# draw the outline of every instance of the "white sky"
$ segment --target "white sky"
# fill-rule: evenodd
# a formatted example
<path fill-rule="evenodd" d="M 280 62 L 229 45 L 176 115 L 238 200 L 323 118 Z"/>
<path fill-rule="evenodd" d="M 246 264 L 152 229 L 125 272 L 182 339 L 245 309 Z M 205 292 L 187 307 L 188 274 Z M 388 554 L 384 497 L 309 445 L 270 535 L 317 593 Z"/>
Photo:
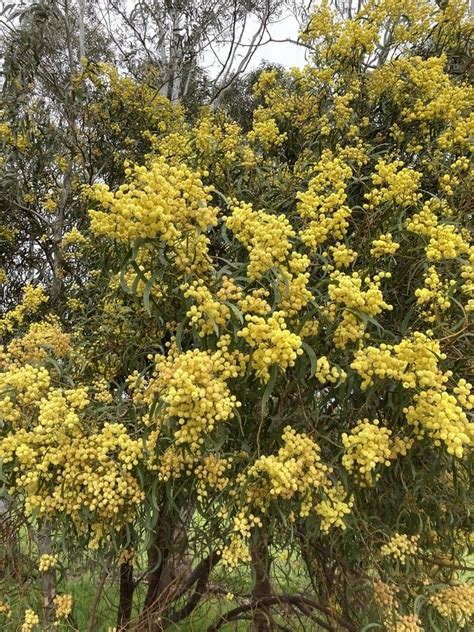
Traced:
<path fill-rule="evenodd" d="M 252 60 L 251 67 L 258 66 L 262 61 L 267 60 L 281 65 L 287 68 L 295 66 L 301 67 L 305 65 L 305 47 L 296 45 L 289 42 L 271 42 L 257 50 Z M 287 15 L 281 20 L 271 25 L 269 29 L 272 38 L 279 40 L 287 39 L 296 40 L 300 28 L 296 19 L 293 15 Z"/>
<path fill-rule="evenodd" d="M 262 41 L 267 43 L 258 47 L 246 71 L 247 72 L 257 67 L 264 61 L 268 61 L 279 64 L 286 68 L 295 66 L 300 67 L 305 66 L 305 58 L 306 48 L 287 41 L 275 41 L 268 42 L 269 36 L 265 35 Z M 276 40 L 284 40 L 289 39 L 296 42 L 300 28 L 297 19 L 289 11 L 267 27 L 271 37 Z M 220 70 L 212 51 L 205 51 L 203 57 L 204 65 L 211 76 Z M 257 19 L 250 19 L 247 25 L 245 35 L 245 43 L 249 43 L 259 27 Z M 234 61 L 233 67 L 235 68 L 246 51 L 244 46 Z"/>

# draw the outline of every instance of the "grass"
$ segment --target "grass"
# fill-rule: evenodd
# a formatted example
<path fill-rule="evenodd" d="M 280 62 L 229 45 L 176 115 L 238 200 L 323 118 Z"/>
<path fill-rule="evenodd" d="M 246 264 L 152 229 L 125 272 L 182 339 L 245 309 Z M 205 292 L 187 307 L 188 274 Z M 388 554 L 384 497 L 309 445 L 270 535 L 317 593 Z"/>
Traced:
<path fill-rule="evenodd" d="M 204 632 L 219 617 L 248 600 L 242 596 L 250 594 L 252 586 L 252 578 L 248 570 L 236 570 L 230 571 L 221 566 L 217 566 L 210 578 L 211 591 L 185 622 L 173 625 L 168 629 L 173 632 Z M 83 568 L 68 576 L 59 578 L 57 589 L 59 594 L 73 594 L 73 608 L 71 625 L 58 626 L 58 630 L 76 630 L 80 632 L 86 632 L 98 581 L 98 573 L 91 572 L 85 563 Z M 276 555 L 273 566 L 273 582 L 277 592 L 305 592 L 308 582 L 301 562 L 296 559 L 286 559 L 286 555 Z M 11 618 L 7 619 L 0 614 L 0 630 L 7 632 L 17 632 L 21 627 L 26 609 L 30 608 L 39 613 L 41 608 L 39 577 L 29 581 L 27 591 L 9 602 L 12 608 Z M 108 632 L 115 626 L 117 609 L 119 598 L 117 582 L 106 581 L 98 604 L 94 632 Z M 135 592 L 132 619 L 137 617 L 143 604 L 146 591 L 146 583 L 140 583 Z M 223 632 L 248 630 L 248 621 L 230 622 L 222 627 Z M 305 627 L 295 622 L 291 624 L 291 631 L 315 630 L 314 627 Z"/>

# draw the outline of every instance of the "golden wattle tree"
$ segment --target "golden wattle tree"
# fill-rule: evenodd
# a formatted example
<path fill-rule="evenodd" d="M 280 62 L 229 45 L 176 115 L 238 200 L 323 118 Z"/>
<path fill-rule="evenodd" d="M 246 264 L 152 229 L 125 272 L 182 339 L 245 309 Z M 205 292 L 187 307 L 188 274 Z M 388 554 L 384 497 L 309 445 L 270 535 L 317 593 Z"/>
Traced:
<path fill-rule="evenodd" d="M 39 559 L 40 571 L 74 569 L 74 559 L 101 558 L 119 585 L 117 629 L 164 630 L 189 619 L 208 597 L 209 581 L 220 573 L 248 572 L 252 587 L 231 597 L 231 603 L 207 626 L 210 632 L 249 618 L 253 630 L 301 629 L 418 631 L 468 629 L 473 612 L 474 592 L 465 575 L 473 535 L 469 503 L 473 436 L 471 383 L 474 250 L 470 242 L 473 209 L 469 141 L 473 132 L 472 89 L 467 80 L 470 30 L 465 3 L 373 0 L 348 17 L 322 2 L 300 37 L 310 52 L 305 69 L 263 71 L 254 85 L 253 127 L 246 130 L 220 110 L 204 108 L 190 123 L 180 107 L 160 102 L 166 121 L 146 113 L 153 126 L 142 131 L 150 150 L 141 162 L 125 161 L 123 183 L 115 187 L 99 179 L 80 188 L 82 208 L 89 209 L 86 227 L 66 234 L 62 246 L 81 271 L 64 285 L 62 309 L 48 309 L 48 287 L 26 286 L 23 301 L 2 316 L 0 330 L 6 341 L 1 357 L 0 392 L 2 477 L 9 503 L 31 525 L 49 525 L 52 549 Z M 57 594 L 53 605 L 64 627 L 75 607 L 67 594 Z M 281 579 L 286 566 L 299 568 L 305 581 L 295 587 Z M 100 71 L 88 66 L 82 79 L 98 82 Z M 33 629 L 36 613 L 28 609 L 23 630 Z M 133 103 L 132 88 L 123 98 Z M 98 109 L 105 98 L 98 89 Z"/>

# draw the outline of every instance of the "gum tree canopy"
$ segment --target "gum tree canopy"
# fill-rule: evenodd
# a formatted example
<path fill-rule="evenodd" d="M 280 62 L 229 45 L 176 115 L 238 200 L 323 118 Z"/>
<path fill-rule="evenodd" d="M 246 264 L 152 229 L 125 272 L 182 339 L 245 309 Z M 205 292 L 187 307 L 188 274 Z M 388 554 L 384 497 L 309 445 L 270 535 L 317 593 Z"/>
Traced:
<path fill-rule="evenodd" d="M 470 498 L 473 396 L 471 392 L 474 250 L 469 240 L 473 214 L 469 138 L 473 134 L 472 87 L 467 83 L 471 33 L 464 2 L 433 3 L 419 0 L 371 0 L 348 16 L 322 2 L 300 36 L 310 52 L 305 69 L 262 71 L 253 87 L 253 127 L 246 130 L 220 110 L 203 107 L 191 121 L 184 109 L 103 64 L 83 60 L 74 82 L 87 106 L 65 164 L 52 146 L 41 147 L 41 126 L 26 129 L 21 139 L 10 122 L 1 124 L 5 172 L 21 164 L 27 169 L 42 152 L 51 152 L 41 191 L 20 191 L 25 207 L 42 218 L 55 217 L 62 188 L 46 181 L 66 168 L 73 216 L 63 204 L 60 240 L 55 241 L 62 288 L 52 296 L 49 282 L 25 284 L 22 301 L 2 314 L 0 329 L 4 344 L 0 357 L 1 473 L 5 502 L 32 529 L 48 529 L 49 549 L 39 560 L 42 576 L 61 570 L 53 606 L 64 627 L 75 606 L 61 590 L 61 578 L 83 559 L 106 560 L 111 578 L 117 568 L 120 591 L 117 628 L 163 630 L 187 619 L 207 596 L 209 581 L 221 569 L 246 571 L 254 584 L 209 625 L 210 632 L 245 617 L 256 630 L 298 629 L 418 631 L 467 629 L 473 612 L 474 592 L 464 571 L 472 540 Z M 281 582 L 283 556 L 305 576 L 305 588 Z M 84 167 L 95 154 L 102 161 L 107 146 L 115 172 Z M 123 139 L 119 127 L 136 116 L 143 127 Z M 15 240 L 15 224 L 2 226 L 2 240 Z M 23 630 L 32 630 L 38 615 L 28 609 Z M 41 240 L 30 248 L 40 262 Z M 141 612 L 130 622 L 133 599 Z"/>

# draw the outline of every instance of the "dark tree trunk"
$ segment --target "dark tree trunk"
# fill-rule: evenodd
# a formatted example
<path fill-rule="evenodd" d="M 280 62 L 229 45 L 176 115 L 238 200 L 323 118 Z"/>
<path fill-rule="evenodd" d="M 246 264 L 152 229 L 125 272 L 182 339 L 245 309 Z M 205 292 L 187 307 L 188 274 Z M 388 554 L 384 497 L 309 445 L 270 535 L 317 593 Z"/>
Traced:
<path fill-rule="evenodd" d="M 128 562 L 124 562 L 120 566 L 119 604 L 117 615 L 117 631 L 119 632 L 127 630 L 129 626 L 131 618 L 135 585 L 133 577 L 133 565 Z"/>
<path fill-rule="evenodd" d="M 138 624 L 138 630 L 156 630 L 164 628 L 164 623 L 161 617 L 169 609 L 170 603 L 174 601 L 181 590 L 186 579 L 192 572 L 191 563 L 185 554 L 187 549 L 187 530 L 194 511 L 193 506 L 187 503 L 185 508 L 170 508 L 165 504 L 157 519 L 154 541 L 148 551 L 148 588 L 143 607 Z"/>

